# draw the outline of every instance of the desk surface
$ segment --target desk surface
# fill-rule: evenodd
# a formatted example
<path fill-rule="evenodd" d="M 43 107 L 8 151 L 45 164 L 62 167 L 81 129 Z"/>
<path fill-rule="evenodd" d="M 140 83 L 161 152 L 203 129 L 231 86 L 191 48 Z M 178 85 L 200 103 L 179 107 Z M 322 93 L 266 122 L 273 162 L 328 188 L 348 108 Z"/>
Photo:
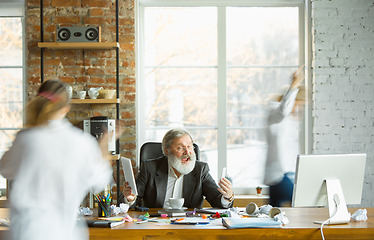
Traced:
<path fill-rule="evenodd" d="M 216 226 L 202 225 L 198 226 L 188 225 L 159 225 L 153 222 L 138 224 L 134 223 L 125 223 L 113 228 L 89 228 L 90 240 L 138 239 L 161 240 L 177 239 L 190 240 L 207 239 L 212 240 L 217 239 L 221 240 L 230 239 L 238 240 L 243 239 L 311 239 L 321 239 L 320 229 L 320 225 L 312 223 L 316 220 L 326 220 L 328 217 L 328 208 L 282 208 L 290 222 L 281 228 L 238 229 L 230 230 L 222 226 Z M 365 239 L 370 240 L 374 239 L 374 208 L 367 208 L 368 212 L 368 220 L 364 222 L 351 222 L 347 224 L 337 225 L 325 225 L 323 230 L 326 239 L 346 239 L 353 240 Z M 6 217 L 9 213 L 8 209 L 0 209 L 0 218 Z M 145 213 L 129 211 L 130 216 L 135 217 Z M 7 231 L 7 227 L 0 227 L 0 240 L 2 232 Z M 349 211 L 352 215 L 358 208 L 349 208 Z"/>

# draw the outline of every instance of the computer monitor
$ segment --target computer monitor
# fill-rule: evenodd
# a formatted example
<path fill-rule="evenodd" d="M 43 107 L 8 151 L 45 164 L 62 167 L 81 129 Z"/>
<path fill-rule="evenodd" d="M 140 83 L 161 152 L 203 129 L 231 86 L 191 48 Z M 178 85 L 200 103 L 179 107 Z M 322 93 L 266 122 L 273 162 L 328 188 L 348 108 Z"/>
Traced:
<path fill-rule="evenodd" d="M 363 184 L 366 160 L 366 154 L 331 154 L 329 155 L 298 155 L 297 160 L 292 205 L 294 207 L 319 207 L 328 206 L 330 217 L 326 224 L 336 224 L 347 223 L 351 220 L 347 208 L 347 204 L 360 204 L 361 202 Z"/>

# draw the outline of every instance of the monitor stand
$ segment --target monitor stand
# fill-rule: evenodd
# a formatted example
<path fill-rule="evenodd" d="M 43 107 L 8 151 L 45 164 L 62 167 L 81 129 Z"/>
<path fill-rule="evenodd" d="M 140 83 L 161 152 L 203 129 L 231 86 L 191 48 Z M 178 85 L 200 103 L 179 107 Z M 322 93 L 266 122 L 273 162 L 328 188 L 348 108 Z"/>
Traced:
<path fill-rule="evenodd" d="M 342 189 L 339 179 L 325 179 L 326 188 L 327 190 L 327 194 L 329 213 L 330 218 L 329 219 L 325 224 L 344 224 L 349 222 L 350 220 L 350 215 L 348 211 L 346 203 Z M 321 224 L 326 221 L 316 221 L 313 223 Z"/>

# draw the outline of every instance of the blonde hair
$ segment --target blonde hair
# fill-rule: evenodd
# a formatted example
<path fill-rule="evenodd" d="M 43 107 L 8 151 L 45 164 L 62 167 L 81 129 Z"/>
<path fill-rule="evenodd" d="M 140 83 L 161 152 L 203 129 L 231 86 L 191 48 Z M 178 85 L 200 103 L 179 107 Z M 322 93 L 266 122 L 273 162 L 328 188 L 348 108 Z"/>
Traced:
<path fill-rule="evenodd" d="M 56 112 L 64 107 L 70 103 L 70 99 L 65 86 L 63 83 L 57 80 L 47 80 L 40 85 L 37 96 L 28 103 L 26 107 L 26 127 L 33 127 L 47 124 L 50 119 Z"/>

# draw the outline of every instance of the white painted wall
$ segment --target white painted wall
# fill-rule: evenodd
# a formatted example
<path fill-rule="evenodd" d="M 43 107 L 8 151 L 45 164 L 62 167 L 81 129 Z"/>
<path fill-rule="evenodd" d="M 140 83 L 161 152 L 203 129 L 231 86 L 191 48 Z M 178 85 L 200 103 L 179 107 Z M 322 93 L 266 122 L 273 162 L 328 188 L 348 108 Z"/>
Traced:
<path fill-rule="evenodd" d="M 374 0 L 312 0 L 312 11 L 313 75 L 313 96 L 314 100 L 313 115 L 314 120 L 313 133 L 314 138 L 313 149 L 314 154 L 335 153 L 368 153 L 367 158 L 362 207 L 374 207 L 374 149 L 373 145 L 374 139 Z"/>

